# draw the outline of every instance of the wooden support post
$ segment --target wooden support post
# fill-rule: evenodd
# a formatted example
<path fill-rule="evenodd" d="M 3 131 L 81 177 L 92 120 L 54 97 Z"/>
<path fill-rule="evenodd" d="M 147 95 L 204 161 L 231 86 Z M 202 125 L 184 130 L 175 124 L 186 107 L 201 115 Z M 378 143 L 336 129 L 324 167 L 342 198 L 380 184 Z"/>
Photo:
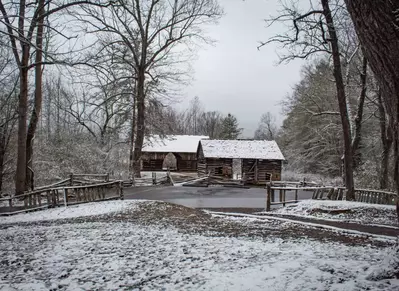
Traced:
<path fill-rule="evenodd" d="M 266 211 L 270 211 L 271 209 L 271 197 L 272 193 L 271 186 L 269 185 L 267 185 L 267 190 L 266 205 Z"/>
<path fill-rule="evenodd" d="M 57 206 L 61 205 L 60 204 L 60 193 L 57 189 L 56 192 Z"/>
<path fill-rule="evenodd" d="M 74 179 L 73 176 L 74 176 L 72 172 L 69 176 L 70 176 L 70 181 L 69 182 L 70 186 L 73 186 Z"/>
<path fill-rule="evenodd" d="M 13 200 L 11 196 L 9 199 L 9 206 L 10 208 L 13 207 L 13 201 L 11 200 Z"/>
<path fill-rule="evenodd" d="M 258 175 L 258 161 L 256 158 L 255 162 L 254 177 L 255 183 L 257 183 L 259 179 L 257 178 L 259 178 Z"/>
<path fill-rule="evenodd" d="M 76 201 L 78 202 L 82 201 L 81 200 L 82 189 L 76 189 Z"/>
<path fill-rule="evenodd" d="M 119 187 L 119 195 L 121 200 L 124 200 L 124 198 L 123 185 L 121 181 L 118 183 Z"/>
<path fill-rule="evenodd" d="M 106 182 L 109 182 L 110 178 L 110 176 L 108 172 L 106 175 Z"/>
<path fill-rule="evenodd" d="M 285 206 L 286 196 L 286 190 L 283 190 L 283 208 Z"/>
<path fill-rule="evenodd" d="M 32 206 L 32 198 L 31 194 L 28 194 L 28 206 Z"/>
<path fill-rule="evenodd" d="M 51 196 L 52 200 L 52 206 L 55 207 L 57 203 L 56 202 L 56 192 L 55 194 L 56 190 L 52 190 L 51 193 L 52 198 Z"/>
<path fill-rule="evenodd" d="M 283 191 L 281 188 L 279 191 L 279 202 L 282 202 L 283 196 Z"/>
<path fill-rule="evenodd" d="M 36 193 L 34 194 L 32 194 L 32 204 L 35 208 L 37 205 L 37 198 L 38 194 Z"/>
<path fill-rule="evenodd" d="M 27 208 L 28 204 L 28 200 L 27 196 L 24 196 L 24 208 Z"/>
<path fill-rule="evenodd" d="M 275 202 L 275 190 L 273 189 L 271 189 L 271 202 Z"/>
<path fill-rule="evenodd" d="M 41 206 L 42 206 L 42 193 L 38 193 L 38 205 Z"/>
<path fill-rule="evenodd" d="M 51 204 L 50 195 L 50 190 L 48 190 L 46 192 L 46 196 L 47 206 L 48 208 Z"/>
<path fill-rule="evenodd" d="M 155 185 L 156 185 L 156 173 L 154 172 L 152 172 L 152 184 Z"/>
<path fill-rule="evenodd" d="M 104 186 L 101 188 L 102 200 L 105 200 L 106 193 L 104 192 L 106 192 L 106 188 Z"/>
<path fill-rule="evenodd" d="M 312 199 L 317 199 L 318 191 L 318 189 L 315 189 L 313 192 Z"/>
<path fill-rule="evenodd" d="M 68 203 L 68 189 L 64 188 L 63 190 L 64 198 L 64 206 L 67 207 Z"/>
<path fill-rule="evenodd" d="M 320 189 L 320 194 L 318 199 L 321 199 L 319 200 L 323 199 L 324 191 L 324 189 Z"/>
<path fill-rule="evenodd" d="M 294 200 L 297 202 L 298 202 L 298 185 L 296 185 L 295 196 Z"/>

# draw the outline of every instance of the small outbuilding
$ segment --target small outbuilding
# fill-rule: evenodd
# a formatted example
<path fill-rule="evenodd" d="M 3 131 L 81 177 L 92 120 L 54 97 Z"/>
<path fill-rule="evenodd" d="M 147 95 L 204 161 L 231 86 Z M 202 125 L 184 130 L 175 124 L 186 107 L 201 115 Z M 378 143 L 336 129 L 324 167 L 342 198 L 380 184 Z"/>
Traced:
<path fill-rule="evenodd" d="M 142 150 L 141 165 L 142 171 L 160 171 L 169 169 L 172 170 L 184 172 L 196 172 L 197 168 L 197 150 L 200 139 L 201 140 L 210 138 L 207 136 L 181 135 L 169 135 L 165 136 L 154 135 L 146 137 Z"/>
<path fill-rule="evenodd" d="M 264 184 L 269 180 L 277 181 L 281 180 L 282 163 L 285 159 L 280 149 L 275 141 L 255 140 L 201 140 L 199 143 L 197 153 L 198 164 L 197 169 L 199 176 L 204 176 L 209 174 L 210 176 L 242 180 L 249 184 Z"/>

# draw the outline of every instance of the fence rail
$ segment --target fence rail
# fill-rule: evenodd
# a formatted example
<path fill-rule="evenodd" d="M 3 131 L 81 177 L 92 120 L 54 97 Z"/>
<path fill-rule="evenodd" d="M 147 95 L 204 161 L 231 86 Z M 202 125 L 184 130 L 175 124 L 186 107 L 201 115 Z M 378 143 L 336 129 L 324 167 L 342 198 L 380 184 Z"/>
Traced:
<path fill-rule="evenodd" d="M 284 205 L 291 203 L 296 203 L 299 201 L 298 196 L 299 190 L 304 191 L 313 191 L 312 199 L 320 200 L 324 199 L 329 200 L 346 200 L 346 190 L 342 187 L 325 186 L 315 187 L 302 187 L 300 183 L 289 183 L 292 185 L 296 185 L 295 187 L 291 186 L 286 186 L 290 184 L 283 182 L 278 183 L 275 182 L 266 184 L 267 193 L 266 202 L 266 211 L 270 211 L 272 205 Z M 395 193 L 386 191 L 365 189 L 355 189 L 355 201 L 376 204 L 380 204 L 395 205 L 398 199 L 398 195 Z M 286 200 L 286 191 L 294 191 L 294 199 L 290 200 Z M 279 190 L 279 201 L 275 201 L 275 192 Z M 280 186 L 276 186 L 277 183 Z"/>
<path fill-rule="evenodd" d="M 72 205 L 89 202 L 116 199 L 123 199 L 123 186 L 121 181 L 113 181 L 104 183 L 75 186 L 69 186 L 40 189 L 12 197 L 0 198 L 0 201 L 8 201 L 10 211 L 1 213 L 0 215 L 8 215 L 37 210 L 45 208 L 49 208 Z M 19 204 L 23 201 L 23 205 Z"/>

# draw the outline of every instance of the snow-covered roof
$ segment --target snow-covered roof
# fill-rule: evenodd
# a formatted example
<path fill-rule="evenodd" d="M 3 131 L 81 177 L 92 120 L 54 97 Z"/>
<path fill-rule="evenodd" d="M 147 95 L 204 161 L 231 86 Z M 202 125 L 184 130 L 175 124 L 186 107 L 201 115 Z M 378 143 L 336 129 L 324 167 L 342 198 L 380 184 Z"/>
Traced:
<path fill-rule="evenodd" d="M 204 157 L 209 158 L 237 158 L 254 159 L 277 160 L 285 160 L 285 159 L 276 142 L 275 141 L 257 140 L 202 140 L 201 143 L 204 155 Z"/>
<path fill-rule="evenodd" d="M 200 140 L 210 138 L 207 136 L 183 135 L 169 135 L 162 137 L 158 135 L 151 135 L 153 136 L 146 137 L 143 145 L 142 152 L 163 152 L 170 153 L 168 152 L 191 153 L 196 153 L 198 146 Z"/>

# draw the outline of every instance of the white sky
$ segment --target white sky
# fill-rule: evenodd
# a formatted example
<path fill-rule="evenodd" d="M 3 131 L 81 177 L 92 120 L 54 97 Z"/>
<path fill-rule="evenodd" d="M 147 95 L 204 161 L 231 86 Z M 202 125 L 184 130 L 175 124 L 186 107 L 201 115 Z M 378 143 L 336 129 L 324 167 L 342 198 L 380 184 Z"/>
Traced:
<path fill-rule="evenodd" d="M 278 8 L 276 0 L 219 0 L 225 11 L 225 15 L 220 21 L 219 25 L 209 28 L 209 36 L 217 41 L 215 46 L 206 47 L 199 52 L 197 61 L 193 62 L 194 74 L 194 81 L 184 91 L 185 100 L 177 107 L 182 108 L 188 106 L 188 102 L 197 95 L 207 110 L 217 110 L 227 114 L 229 112 L 235 115 L 244 131 L 244 137 L 252 137 L 262 113 L 269 111 L 275 115 L 279 124 L 282 120 L 280 103 L 300 77 L 300 67 L 303 62 L 296 61 L 286 65 L 276 65 L 278 60 L 275 46 L 271 45 L 264 47 L 258 52 L 257 48 L 259 41 L 265 40 L 279 32 L 283 27 L 266 28 L 263 19 L 275 14 Z"/>

